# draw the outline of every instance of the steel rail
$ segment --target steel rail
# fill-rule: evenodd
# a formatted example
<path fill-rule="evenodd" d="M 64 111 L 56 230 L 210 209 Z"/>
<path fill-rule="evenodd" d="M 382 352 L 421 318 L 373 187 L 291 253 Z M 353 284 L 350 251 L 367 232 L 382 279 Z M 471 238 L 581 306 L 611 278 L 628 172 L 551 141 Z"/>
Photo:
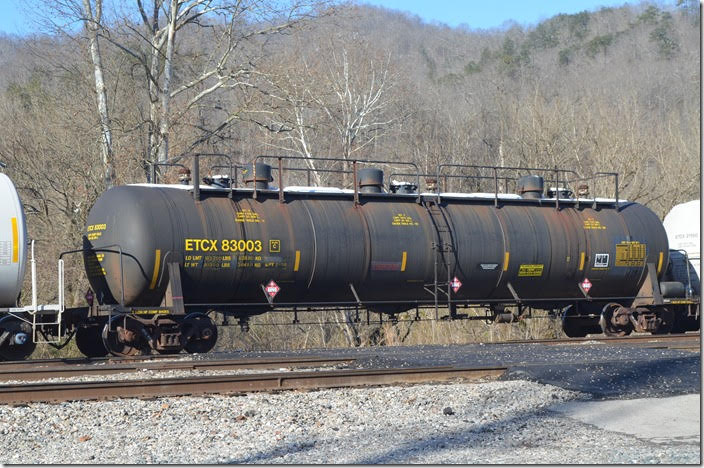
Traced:
<path fill-rule="evenodd" d="M 499 377 L 506 372 L 507 367 L 485 367 L 471 368 L 434 367 L 430 368 L 364 369 L 307 372 L 297 372 L 194 377 L 93 382 L 42 383 L 15 385 L 0 385 L 0 404 L 23 404 L 37 402 L 55 402 L 81 400 L 100 400 L 118 398 L 146 398 L 201 395 L 210 394 L 238 394 L 247 392 L 329 388 L 435 382 L 459 379 L 470 380 Z"/>
<path fill-rule="evenodd" d="M 0 361 L 0 369 L 21 368 L 28 365 L 36 366 L 57 365 L 69 365 L 105 363 L 107 365 L 112 365 L 135 362 L 165 360 L 173 360 L 189 356 L 189 354 L 153 354 L 149 355 L 119 356 L 96 357 L 94 358 L 84 357 L 58 358 L 48 358 L 30 359 L 14 361 Z"/>
<path fill-rule="evenodd" d="M 571 338 L 543 339 L 511 340 L 488 342 L 484 344 L 538 344 L 557 345 L 589 342 L 593 341 L 611 343 L 624 343 L 637 344 L 642 342 L 651 343 L 675 342 L 684 341 L 700 341 L 700 333 L 694 333 L 690 334 L 648 335 L 612 336 L 602 336 Z"/>
<path fill-rule="evenodd" d="M 50 378 L 62 378 L 86 375 L 104 375 L 136 372 L 144 370 L 158 371 L 181 370 L 200 370 L 204 371 L 246 369 L 274 369 L 284 367 L 309 367 L 328 366 L 355 362 L 355 358 L 295 357 L 281 357 L 279 358 L 261 358 L 193 361 L 168 361 L 146 362 L 120 363 L 112 365 L 88 364 L 61 365 L 50 367 L 38 367 L 30 361 L 7 368 L 0 367 L 0 381 L 15 380 L 29 381 Z"/>

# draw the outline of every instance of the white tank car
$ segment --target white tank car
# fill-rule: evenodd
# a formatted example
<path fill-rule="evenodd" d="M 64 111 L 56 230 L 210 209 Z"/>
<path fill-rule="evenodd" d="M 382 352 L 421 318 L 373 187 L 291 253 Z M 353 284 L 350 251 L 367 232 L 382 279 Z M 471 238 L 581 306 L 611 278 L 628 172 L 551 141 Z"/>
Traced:
<path fill-rule="evenodd" d="M 0 173 L 0 307 L 12 307 L 16 305 L 17 299 L 22 287 L 27 261 L 26 226 L 24 212 L 18 193 L 14 185 L 7 175 Z"/>
<path fill-rule="evenodd" d="M 693 200 L 673 207 L 665 217 L 663 223 L 668 236 L 669 248 L 676 250 L 685 250 L 690 262 L 689 268 L 685 267 L 683 255 L 678 255 L 673 252 L 671 256 L 672 274 L 676 280 L 686 284 L 688 268 L 694 291 L 698 294 L 700 290 L 700 213 L 701 207 L 700 200 Z"/>

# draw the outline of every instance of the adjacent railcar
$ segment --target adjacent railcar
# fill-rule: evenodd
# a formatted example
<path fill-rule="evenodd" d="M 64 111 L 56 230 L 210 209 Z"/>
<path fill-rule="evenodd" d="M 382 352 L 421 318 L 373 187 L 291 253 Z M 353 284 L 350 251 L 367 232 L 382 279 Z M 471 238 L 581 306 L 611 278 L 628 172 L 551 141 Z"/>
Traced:
<path fill-rule="evenodd" d="M 6 307 L 15 306 L 22 288 L 27 262 L 26 223 L 21 201 L 14 185 L 7 175 L 0 173 L 0 198 L 1 202 L 0 209 L 0 307 Z"/>

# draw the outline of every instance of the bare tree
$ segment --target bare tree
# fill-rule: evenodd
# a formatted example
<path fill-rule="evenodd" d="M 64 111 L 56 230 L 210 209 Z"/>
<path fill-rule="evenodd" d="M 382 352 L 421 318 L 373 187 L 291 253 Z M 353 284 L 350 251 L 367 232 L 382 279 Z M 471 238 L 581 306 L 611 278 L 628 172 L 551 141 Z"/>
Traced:
<path fill-rule="evenodd" d="M 362 40 L 338 40 L 327 41 L 327 47 L 310 50 L 299 42 L 296 56 L 287 60 L 284 53 L 277 54 L 276 59 L 282 61 L 269 75 L 267 94 L 269 101 L 267 106 L 256 111 L 254 121 L 273 135 L 274 139 L 268 145 L 306 158 L 307 167 L 312 170 L 315 181 L 319 186 L 324 176 L 318 172 L 321 167 L 308 158 L 321 154 L 323 148 L 330 149 L 329 138 L 323 137 L 331 132 L 336 134 L 335 154 L 345 161 L 350 160 L 354 154 L 390 133 L 392 124 L 400 120 L 399 115 L 390 109 L 395 97 L 392 92 L 395 81 L 389 54 L 381 54 Z M 315 43 L 325 43 L 322 36 Z"/>
<path fill-rule="evenodd" d="M 378 138 L 384 136 L 397 117 L 386 112 L 390 102 L 390 91 L 394 84 L 390 69 L 390 54 L 378 59 L 366 58 L 367 51 L 357 45 L 343 46 L 338 54 L 336 46 L 332 47 L 331 65 L 326 74 L 327 95 L 316 98 L 317 103 L 325 112 L 338 135 L 344 160 L 349 160 L 352 154 L 360 150 Z M 350 51 L 354 47 L 353 58 Z"/>
<path fill-rule="evenodd" d="M 172 137 L 176 128 L 192 125 L 195 110 L 201 113 L 206 102 L 224 109 L 228 100 L 226 91 L 242 87 L 255 87 L 254 81 L 260 73 L 256 65 L 264 54 L 263 48 L 272 37 L 293 29 L 306 20 L 315 17 L 328 4 L 328 0 L 288 0 L 280 3 L 257 0 L 134 0 L 134 4 L 122 4 L 121 9 L 113 5 L 110 21 L 105 19 L 105 6 L 101 0 L 59 0 L 58 4 L 47 0 L 36 0 L 44 3 L 66 23 L 78 19 L 84 23 L 94 66 L 99 111 L 105 149 L 103 159 L 109 163 L 111 159 L 111 123 L 109 118 L 104 73 L 98 41 L 104 40 L 129 57 L 142 73 L 132 73 L 132 78 L 143 83 L 144 94 L 148 100 L 148 115 L 133 128 L 146 128 L 148 133 L 145 163 L 166 161 L 169 157 Z M 189 135 L 190 141 L 182 137 L 179 142 L 183 152 L 191 151 L 222 131 L 238 118 L 238 110 L 231 110 L 210 128 L 201 128 L 199 137 L 187 132 L 178 132 L 182 135 Z M 63 33 L 70 35 L 69 27 L 63 26 Z M 106 172 L 114 181 L 114 172 Z"/>
<path fill-rule="evenodd" d="M 44 13 L 42 20 L 45 26 L 49 26 L 51 31 L 62 36 L 71 35 L 70 23 L 67 19 L 79 21 L 83 26 L 87 48 L 90 53 L 100 130 L 100 150 L 104 185 L 108 188 L 115 184 L 115 166 L 113 152 L 113 139 L 108 100 L 100 42 L 100 37 L 103 21 L 103 0 L 57 0 L 53 2 L 46 2 L 44 9 L 37 5 L 36 10 Z"/>
<path fill-rule="evenodd" d="M 84 26 L 88 36 L 91 59 L 93 64 L 98 113 L 100 118 L 101 134 L 101 150 L 105 184 L 108 189 L 115 184 L 115 174 L 112 147 L 112 133 L 107 98 L 107 93 L 103 73 L 103 67 L 99 39 L 100 24 L 102 23 L 102 13 L 103 9 L 102 0 L 93 0 L 95 5 L 91 5 L 91 0 L 83 0 Z"/>

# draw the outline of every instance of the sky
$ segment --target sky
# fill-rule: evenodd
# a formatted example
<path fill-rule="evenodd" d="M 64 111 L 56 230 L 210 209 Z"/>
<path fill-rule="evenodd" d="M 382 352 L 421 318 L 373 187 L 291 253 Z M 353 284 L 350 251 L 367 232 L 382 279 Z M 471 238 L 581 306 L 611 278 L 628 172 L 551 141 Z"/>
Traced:
<path fill-rule="evenodd" d="M 512 20 L 522 25 L 534 25 L 559 13 L 572 14 L 587 10 L 591 11 L 599 9 L 603 6 L 610 7 L 617 7 L 626 4 L 639 4 L 640 0 L 481 0 L 357 0 L 360 4 L 364 3 L 407 12 L 418 16 L 427 22 L 438 22 L 454 27 L 465 25 L 472 29 L 487 29 L 500 27 L 507 21 Z M 653 3 L 673 4 L 675 0 Z"/>
<path fill-rule="evenodd" d="M 560 13 L 572 14 L 585 10 L 597 10 L 602 6 L 620 6 L 626 3 L 636 4 L 641 2 L 634 0 L 468 0 L 357 0 L 358 3 L 365 3 L 407 12 L 418 16 L 428 23 L 443 23 L 453 27 L 464 25 L 472 29 L 488 29 L 502 26 L 506 22 L 512 20 L 524 26 L 534 25 L 543 20 Z M 21 35 L 28 34 L 34 30 L 33 24 L 24 16 L 22 8 L 23 0 L 0 0 L 0 32 Z M 666 1 L 665 4 L 673 4 L 675 0 Z"/>

